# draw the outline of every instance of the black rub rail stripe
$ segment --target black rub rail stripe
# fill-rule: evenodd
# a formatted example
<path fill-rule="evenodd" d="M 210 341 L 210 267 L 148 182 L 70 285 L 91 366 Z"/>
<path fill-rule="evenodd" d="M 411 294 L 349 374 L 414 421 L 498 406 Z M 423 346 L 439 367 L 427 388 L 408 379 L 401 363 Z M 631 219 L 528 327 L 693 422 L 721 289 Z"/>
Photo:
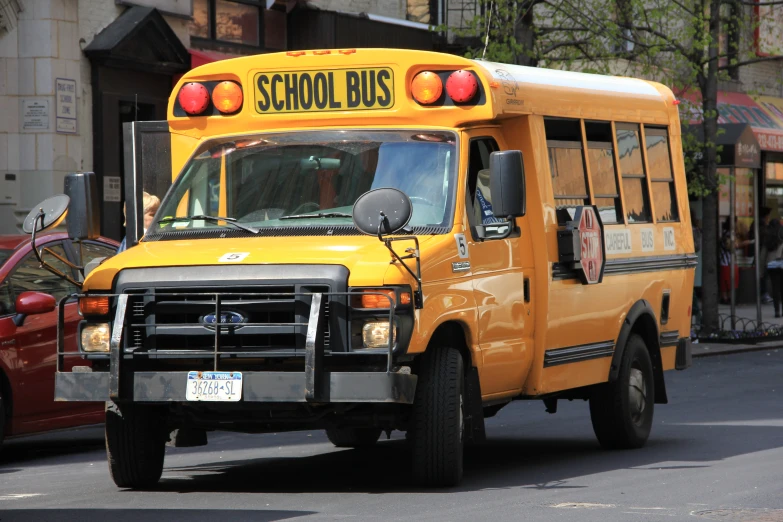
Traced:
<path fill-rule="evenodd" d="M 644 257 L 636 258 L 631 258 L 611 259 L 606 261 L 604 275 L 619 275 L 646 272 L 663 271 L 694 268 L 698 263 L 698 255 L 694 254 L 680 254 L 676 255 Z M 553 263 L 553 279 L 558 280 L 569 279 L 573 279 L 578 277 L 575 270 L 565 265 L 558 263 Z"/>
<path fill-rule="evenodd" d="M 608 357 L 614 354 L 614 341 L 604 341 L 604 342 L 582 345 L 572 347 L 553 349 L 545 351 L 544 360 L 544 368 L 558 365 L 585 361 L 598 358 Z"/>

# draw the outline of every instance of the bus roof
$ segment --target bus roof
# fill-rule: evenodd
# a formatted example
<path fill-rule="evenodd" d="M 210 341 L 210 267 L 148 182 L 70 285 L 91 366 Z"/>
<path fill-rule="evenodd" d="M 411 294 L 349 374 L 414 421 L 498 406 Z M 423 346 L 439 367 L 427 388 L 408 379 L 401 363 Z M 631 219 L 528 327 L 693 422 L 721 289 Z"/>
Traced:
<path fill-rule="evenodd" d="M 297 128 L 360 126 L 386 126 L 457 127 L 525 114 L 638 122 L 668 125 L 678 121 L 674 96 L 666 86 L 642 80 L 495 63 L 434 52 L 394 49 L 343 49 L 338 50 L 293 51 L 243 57 L 206 64 L 186 73 L 175 88 L 168 107 L 168 121 L 173 131 L 199 138 L 222 135 Z M 421 71 L 452 71 L 460 69 L 472 71 L 481 82 L 480 97 L 472 104 L 442 103 L 424 107 L 411 97 L 411 81 Z M 184 83 L 201 82 L 209 87 L 224 79 L 242 86 L 244 101 L 238 112 L 224 115 L 211 108 L 202 116 L 190 116 L 184 113 L 178 103 L 177 96 Z M 346 90 L 345 70 L 357 78 L 384 76 L 386 83 L 377 83 L 374 89 L 355 90 L 358 95 L 366 95 L 365 102 L 386 101 L 390 103 L 359 103 L 358 107 L 338 97 L 331 103 L 334 90 Z M 320 93 L 324 103 L 314 103 Z M 328 92 L 330 103 L 325 104 Z"/>

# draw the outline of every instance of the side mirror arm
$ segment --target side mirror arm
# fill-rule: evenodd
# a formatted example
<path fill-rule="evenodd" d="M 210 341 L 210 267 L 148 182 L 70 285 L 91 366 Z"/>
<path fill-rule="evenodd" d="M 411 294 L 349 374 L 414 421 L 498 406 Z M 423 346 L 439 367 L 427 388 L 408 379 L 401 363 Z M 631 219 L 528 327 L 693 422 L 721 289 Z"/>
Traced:
<path fill-rule="evenodd" d="M 59 277 L 81 289 L 82 283 L 74 279 L 70 276 L 53 267 L 44 261 L 42 257 L 43 252 L 48 253 L 71 268 L 81 272 L 82 267 L 77 266 L 66 259 L 47 248 L 43 248 L 39 251 L 36 245 L 36 234 L 39 219 L 42 224 L 45 213 L 42 209 L 34 220 L 31 238 L 32 249 L 42 268 Z M 24 318 L 20 319 L 23 323 Z"/>
<path fill-rule="evenodd" d="M 505 222 L 478 225 L 475 228 L 478 233 L 478 239 L 483 242 L 487 240 L 501 240 L 506 239 L 519 231 L 519 227 L 517 227 L 515 218 L 511 217 L 507 217 Z M 488 232 L 493 232 L 492 234 L 488 234 Z"/>
<path fill-rule="evenodd" d="M 423 297 L 421 273 L 420 253 L 418 239 L 416 236 L 401 236 L 403 237 L 384 238 L 380 238 L 395 259 L 390 262 L 393 264 L 397 261 L 402 265 L 415 280 L 417 284 L 417 288 L 413 291 L 414 302 L 414 306 L 417 310 L 423 308 Z M 401 257 L 394 249 L 391 244 L 396 241 L 413 241 L 416 247 L 405 249 L 408 255 Z M 416 273 L 403 261 L 410 258 L 416 259 Z"/>
<path fill-rule="evenodd" d="M 27 316 L 27 314 L 16 314 L 13 318 L 12 320 L 16 327 L 20 327 L 24 325 L 25 320 Z"/>

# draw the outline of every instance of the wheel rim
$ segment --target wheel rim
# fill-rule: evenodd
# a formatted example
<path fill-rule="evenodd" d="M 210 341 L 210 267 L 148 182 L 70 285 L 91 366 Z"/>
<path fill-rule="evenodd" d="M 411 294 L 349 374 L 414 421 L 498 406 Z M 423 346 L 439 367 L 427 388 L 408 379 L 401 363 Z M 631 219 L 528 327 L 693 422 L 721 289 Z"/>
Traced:
<path fill-rule="evenodd" d="M 629 382 L 629 408 L 632 422 L 636 425 L 642 425 L 644 414 L 647 408 L 647 390 L 643 372 L 639 368 L 635 366 L 631 368 Z"/>

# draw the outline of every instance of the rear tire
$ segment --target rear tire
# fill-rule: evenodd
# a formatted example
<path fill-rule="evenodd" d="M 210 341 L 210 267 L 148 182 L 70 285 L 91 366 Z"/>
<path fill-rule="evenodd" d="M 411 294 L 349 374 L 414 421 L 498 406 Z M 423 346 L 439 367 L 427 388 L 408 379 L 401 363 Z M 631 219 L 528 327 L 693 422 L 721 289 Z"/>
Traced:
<path fill-rule="evenodd" d="M 107 402 L 105 428 L 108 463 L 111 476 L 117 486 L 125 488 L 148 488 L 154 486 L 159 480 L 162 474 L 164 459 L 166 438 L 165 417 L 154 407 L 127 404 L 119 405 L 113 402 Z"/>
<path fill-rule="evenodd" d="M 325 429 L 329 441 L 335 446 L 339 448 L 360 448 L 373 446 L 379 440 L 382 430 L 379 428 L 334 427 Z"/>
<path fill-rule="evenodd" d="M 457 350 L 449 347 L 432 347 L 424 354 L 419 373 L 408 436 L 409 441 L 412 445 L 413 477 L 418 484 L 431 487 L 450 487 L 459 484 L 463 474 L 464 419 L 465 397 L 465 385 L 463 359 Z"/>
<path fill-rule="evenodd" d="M 599 443 L 606 449 L 635 449 L 644 446 L 650 434 L 654 410 L 654 377 L 651 359 L 644 341 L 639 335 L 634 334 L 629 337 L 622 358 L 618 377 L 616 381 L 603 384 L 594 392 L 590 399 L 590 409 L 592 424 Z"/>

